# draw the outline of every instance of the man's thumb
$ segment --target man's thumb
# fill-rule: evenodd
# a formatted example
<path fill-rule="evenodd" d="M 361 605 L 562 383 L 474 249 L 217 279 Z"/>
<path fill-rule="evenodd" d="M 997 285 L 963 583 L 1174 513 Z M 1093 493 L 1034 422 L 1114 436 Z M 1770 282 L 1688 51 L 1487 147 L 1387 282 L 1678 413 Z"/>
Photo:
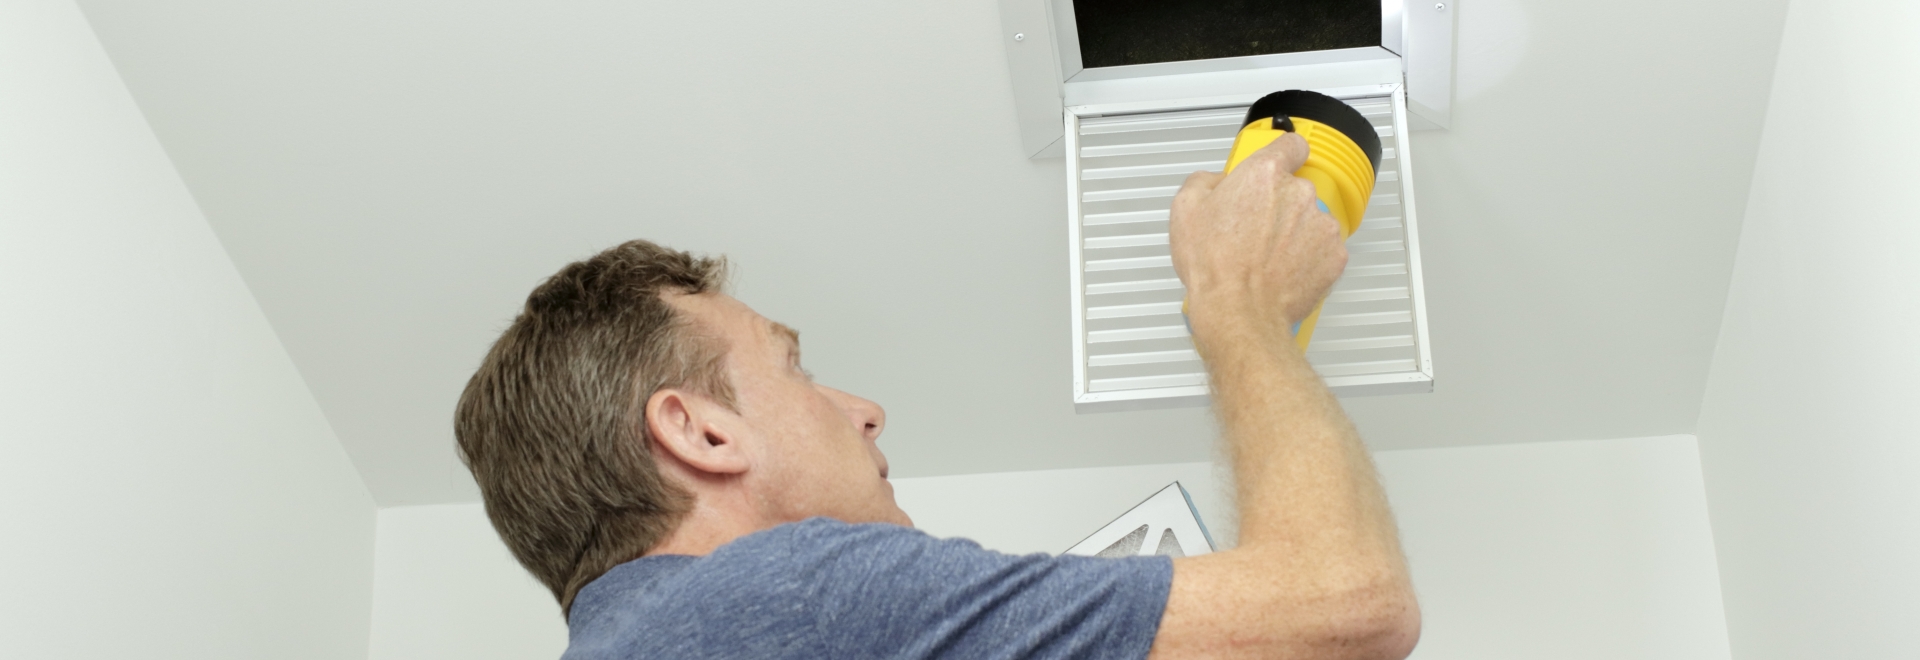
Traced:
<path fill-rule="evenodd" d="M 1277 138 L 1271 143 L 1248 157 L 1248 161 L 1259 159 L 1270 159 L 1275 161 L 1276 169 L 1289 174 L 1296 171 L 1305 164 L 1310 152 L 1309 147 L 1305 139 L 1296 133 L 1289 131 Z"/>

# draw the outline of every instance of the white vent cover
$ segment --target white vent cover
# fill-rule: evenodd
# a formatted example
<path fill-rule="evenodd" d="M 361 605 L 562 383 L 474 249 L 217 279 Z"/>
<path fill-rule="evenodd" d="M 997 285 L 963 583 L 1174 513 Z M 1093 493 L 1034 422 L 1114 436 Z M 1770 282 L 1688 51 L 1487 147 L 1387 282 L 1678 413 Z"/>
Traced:
<path fill-rule="evenodd" d="M 1207 378 L 1180 312 L 1184 291 L 1172 268 L 1168 243 L 1168 212 L 1173 194 L 1193 170 L 1221 170 L 1250 98 L 1239 105 L 1179 108 L 1101 116 L 1098 107 L 1084 106 L 1066 109 L 1065 151 L 1068 174 L 1073 316 L 1074 401 L 1081 411 L 1206 404 Z M 1362 225 L 1348 241 L 1349 263 L 1323 310 L 1306 355 L 1336 394 L 1343 396 L 1431 391 L 1433 375 L 1427 335 L 1407 138 L 1405 99 L 1398 85 L 1364 90 L 1322 90 L 1348 102 L 1371 120 L 1385 147 L 1376 186 Z"/>
<path fill-rule="evenodd" d="M 1163 555 L 1175 557 L 1198 556 L 1215 551 L 1213 540 L 1186 490 L 1177 480 L 1067 550 L 1062 554 L 1108 557 Z"/>

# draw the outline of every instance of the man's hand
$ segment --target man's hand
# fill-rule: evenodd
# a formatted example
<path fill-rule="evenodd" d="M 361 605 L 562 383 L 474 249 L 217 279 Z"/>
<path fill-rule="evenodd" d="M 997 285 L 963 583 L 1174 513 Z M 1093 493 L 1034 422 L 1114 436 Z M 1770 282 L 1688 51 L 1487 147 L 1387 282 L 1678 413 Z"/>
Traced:
<path fill-rule="evenodd" d="M 1401 660 L 1418 639 L 1420 618 L 1390 512 L 1366 449 L 1339 404 L 1291 340 L 1291 326 L 1309 314 L 1344 268 L 1346 256 L 1335 220 L 1317 209 L 1311 184 L 1290 175 L 1306 159 L 1307 145 L 1296 135 L 1288 135 L 1243 161 L 1229 176 L 1195 173 L 1176 197 L 1170 218 L 1174 266 L 1187 287 L 1189 322 L 1211 378 L 1213 401 L 1234 471 L 1240 520 L 1238 548 L 1174 561 L 1174 579 L 1150 657 L 1156 660 L 1239 657 L 1305 660 Z"/>
<path fill-rule="evenodd" d="M 1251 321 L 1254 332 L 1287 340 L 1293 326 L 1312 312 L 1345 267 L 1347 255 L 1336 219 L 1318 209 L 1313 183 L 1291 175 L 1307 159 L 1308 145 L 1298 134 L 1288 133 L 1239 164 L 1229 176 L 1204 171 L 1191 174 L 1172 204 L 1170 228 L 1173 266 L 1187 289 L 1187 313 L 1196 333 L 1206 337 L 1217 325 Z M 1203 353 L 1209 343 L 1198 337 Z"/>

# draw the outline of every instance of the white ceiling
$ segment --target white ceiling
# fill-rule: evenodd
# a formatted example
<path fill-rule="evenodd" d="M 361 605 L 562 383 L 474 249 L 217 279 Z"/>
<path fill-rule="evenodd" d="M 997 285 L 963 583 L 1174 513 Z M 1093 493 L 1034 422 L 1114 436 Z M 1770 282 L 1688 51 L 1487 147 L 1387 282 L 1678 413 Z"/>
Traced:
<path fill-rule="evenodd" d="M 993 0 L 609 2 L 311 0 L 307 2 L 80 0 L 96 30 L 381 505 L 473 500 L 475 491 L 452 451 L 450 410 L 469 373 L 531 286 L 566 262 L 635 236 L 735 259 L 737 296 L 804 332 L 809 365 L 824 381 L 882 402 L 891 414 L 886 448 L 900 477 L 1199 460 L 1212 451 L 1209 416 L 1199 409 L 1076 415 L 1070 403 L 1063 163 L 1021 157 Z M 1454 129 L 1413 135 L 1437 381 L 1435 394 L 1348 401 L 1371 444 L 1387 449 L 1691 432 L 1722 310 L 1784 9 L 1784 0 L 1578 3 L 1549 0 L 1460 0 Z"/>

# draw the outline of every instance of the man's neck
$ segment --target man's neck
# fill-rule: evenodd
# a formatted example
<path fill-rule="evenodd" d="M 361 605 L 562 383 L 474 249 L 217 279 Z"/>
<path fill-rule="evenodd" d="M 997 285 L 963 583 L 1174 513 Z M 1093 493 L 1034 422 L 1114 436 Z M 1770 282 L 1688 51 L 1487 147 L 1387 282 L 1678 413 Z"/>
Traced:
<path fill-rule="evenodd" d="M 674 530 L 664 539 L 647 552 L 645 556 L 664 555 L 681 555 L 704 556 L 740 537 L 774 526 L 773 524 L 723 512 L 696 504 L 693 510 L 677 524 Z"/>

